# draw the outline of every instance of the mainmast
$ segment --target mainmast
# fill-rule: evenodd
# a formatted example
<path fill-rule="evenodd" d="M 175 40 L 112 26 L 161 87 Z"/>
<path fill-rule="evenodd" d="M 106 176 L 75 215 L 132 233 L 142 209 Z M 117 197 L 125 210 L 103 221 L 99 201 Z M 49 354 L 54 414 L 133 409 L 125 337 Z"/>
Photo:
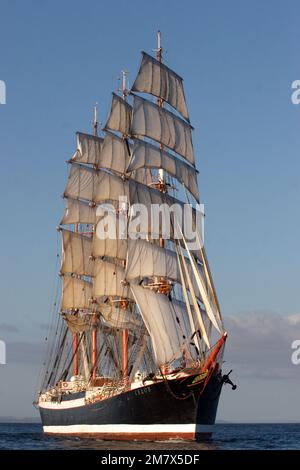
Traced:
<path fill-rule="evenodd" d="M 122 340 L 123 358 L 123 362 L 122 366 L 123 372 L 123 377 L 125 386 L 128 382 L 129 377 L 128 376 L 128 329 L 124 328 L 122 332 Z M 127 87 L 127 72 L 126 70 L 122 70 L 122 94 L 124 101 L 126 101 L 128 92 Z M 127 309 L 129 303 L 128 300 L 123 300 L 125 301 L 121 301 L 121 308 Z M 123 133 L 123 138 L 126 139 L 126 137 Z"/>
<path fill-rule="evenodd" d="M 79 374 L 79 356 L 78 352 L 79 346 L 79 336 L 77 332 L 73 333 L 73 374 L 76 378 Z M 78 233 L 79 229 L 78 231 L 79 224 L 75 224 L 75 232 Z"/>
<path fill-rule="evenodd" d="M 161 45 L 161 33 L 162 32 L 158 31 L 157 36 L 157 60 L 162 63 L 162 53 L 163 49 Z M 165 176 L 164 171 L 161 167 L 158 171 L 159 179 L 160 183 L 161 181 L 162 186 L 161 186 L 165 193 L 166 191 L 167 193 L 167 188 L 165 182 Z M 163 106 L 163 100 L 160 98 L 157 99 L 158 106 L 162 108 Z M 164 144 L 160 143 L 160 149 L 163 149 L 163 145 Z M 161 244 L 162 248 L 164 245 L 163 239 L 161 243 Z"/>
<path fill-rule="evenodd" d="M 93 313 L 92 328 L 92 349 L 91 360 L 92 380 L 95 381 L 97 377 L 97 325 L 98 327 L 97 322 L 98 317 L 97 313 Z M 98 135 L 98 122 L 97 118 L 98 108 L 98 104 L 96 103 L 94 107 L 93 131 L 93 134 L 96 138 Z"/>
<path fill-rule="evenodd" d="M 164 171 L 161 167 L 158 171 L 158 182 L 153 185 L 162 192 L 167 192 L 167 186 L 165 180 L 165 176 Z M 163 49 L 161 45 L 161 33 L 159 30 L 157 33 L 157 45 L 156 54 L 158 62 L 161 63 L 162 61 L 162 55 Z M 163 108 L 163 99 L 159 97 L 157 99 L 157 105 L 161 108 Z M 160 246 L 164 248 L 164 240 L 160 238 Z M 160 149 L 163 149 L 164 147 L 162 143 L 160 143 Z"/>

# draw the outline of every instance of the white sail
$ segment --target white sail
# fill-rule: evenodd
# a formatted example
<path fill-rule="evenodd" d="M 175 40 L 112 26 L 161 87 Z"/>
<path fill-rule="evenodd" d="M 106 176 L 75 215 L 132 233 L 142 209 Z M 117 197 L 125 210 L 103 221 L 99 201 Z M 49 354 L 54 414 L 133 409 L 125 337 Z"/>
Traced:
<path fill-rule="evenodd" d="M 143 240 L 140 239 L 136 240 L 128 240 L 128 254 L 126 266 L 126 279 L 130 281 L 130 280 L 147 277 L 159 276 L 166 277 L 171 280 L 179 281 L 179 276 L 177 264 L 177 257 L 175 253 L 168 249 L 162 248 L 157 245 Z"/>
<path fill-rule="evenodd" d="M 165 65 L 144 52 L 142 52 L 142 60 L 139 72 L 131 90 L 143 93 L 149 93 L 167 102 L 180 113 L 185 119 L 189 120 L 183 86 L 183 81 L 181 77 Z"/>
<path fill-rule="evenodd" d="M 142 204 L 147 208 L 149 221 L 148 227 L 151 232 L 151 221 L 152 211 L 155 212 L 157 205 L 161 205 L 161 210 L 166 212 L 164 219 L 171 221 L 168 217 L 168 206 L 172 206 L 173 211 L 179 211 L 182 216 L 182 221 L 185 234 L 190 232 L 184 228 L 191 225 L 191 230 L 195 229 L 197 211 L 191 208 L 191 213 L 184 212 L 184 203 L 181 201 L 167 194 L 161 193 L 159 190 L 153 189 L 144 184 L 134 180 L 124 181 L 120 176 L 106 172 L 105 170 L 95 170 L 91 168 L 87 168 L 77 164 L 73 164 L 71 168 L 64 195 L 69 198 L 91 201 L 95 203 L 101 203 L 106 201 L 119 202 L 119 197 L 125 197 L 129 199 L 130 204 Z M 168 239 L 169 229 L 166 234 L 162 234 Z M 154 235 L 160 237 L 160 232 Z"/>
<path fill-rule="evenodd" d="M 127 252 L 127 240 L 117 239 L 109 239 L 111 238 L 103 239 L 98 238 L 95 234 L 94 238 L 93 249 L 93 256 L 115 258 L 119 260 L 125 260 Z"/>
<path fill-rule="evenodd" d="M 130 135 L 130 128 L 132 109 L 130 105 L 122 98 L 114 93 L 112 93 L 112 103 L 110 113 L 107 121 L 104 128 L 106 130 L 108 129 L 120 132 L 124 135 Z"/>
<path fill-rule="evenodd" d="M 94 273 L 93 286 L 94 297 L 97 299 L 101 299 L 103 297 L 107 297 L 132 298 L 129 286 L 124 284 L 125 276 L 125 270 L 121 267 L 115 263 L 110 262 L 97 258 L 95 261 Z"/>
<path fill-rule="evenodd" d="M 130 157 L 131 149 L 129 143 L 124 139 L 112 133 L 107 131 L 104 140 L 102 147 L 101 156 L 99 163 L 99 167 L 110 169 L 119 173 L 124 174 L 128 165 Z"/>
<path fill-rule="evenodd" d="M 62 299 L 61 310 L 89 309 L 91 305 L 90 301 L 92 297 L 92 283 L 70 276 L 63 276 L 63 282 Z"/>
<path fill-rule="evenodd" d="M 136 302 L 139 308 L 146 327 L 150 335 L 153 347 L 158 365 L 162 365 L 182 357 L 185 349 L 189 348 L 189 342 L 192 334 L 189 322 L 188 315 L 183 303 L 175 301 L 170 301 L 166 295 L 154 293 L 155 292 L 137 285 L 132 285 L 131 288 Z"/>
<path fill-rule="evenodd" d="M 134 136 L 146 136 L 168 147 L 176 152 L 192 164 L 194 165 L 195 162 L 192 143 L 191 126 L 184 121 L 165 109 L 160 107 L 153 103 L 135 95 L 134 96 L 133 114 L 132 117 L 131 134 Z"/>
<path fill-rule="evenodd" d="M 113 211 L 106 211 L 103 218 L 99 219 L 96 226 L 95 234 L 93 238 L 93 248 L 92 252 L 94 257 L 107 257 L 120 260 L 126 260 L 127 252 L 127 219 L 126 215 L 120 215 Z"/>
<path fill-rule="evenodd" d="M 199 326 L 201 333 L 202 336 L 208 348 L 210 348 L 210 343 L 205 327 L 202 317 L 202 313 L 198 304 L 196 296 L 191 278 L 187 265 L 185 256 L 184 256 L 182 248 L 180 244 L 178 245 L 181 253 L 181 259 L 182 263 L 185 273 L 185 278 L 187 281 L 187 285 L 188 285 L 193 304 L 195 313 L 196 313 L 197 322 Z"/>
<path fill-rule="evenodd" d="M 206 312 L 210 320 L 219 333 L 221 333 L 221 330 L 215 317 L 215 314 L 212 308 L 209 297 L 208 296 L 206 287 L 203 279 L 199 272 L 195 261 L 191 253 L 185 240 L 184 235 L 183 237 L 183 241 L 189 257 L 198 286 L 204 306 L 205 306 Z"/>
<path fill-rule="evenodd" d="M 79 201 L 75 199 L 70 198 L 66 198 L 67 204 L 64 213 L 63 217 L 60 223 L 61 225 L 74 224 L 95 224 L 96 220 L 96 212 L 95 207 L 93 207 L 88 203 Z"/>
<path fill-rule="evenodd" d="M 62 229 L 61 231 L 62 235 L 62 256 L 61 273 L 73 273 L 81 275 L 91 276 L 93 271 L 93 261 L 91 260 L 92 250 L 92 238 L 88 236 L 74 232 Z"/>
<path fill-rule="evenodd" d="M 163 248 L 158 245 L 142 239 L 133 240 L 129 239 L 128 242 L 128 250 L 126 267 L 125 271 L 126 279 L 129 281 L 136 279 L 141 279 L 149 277 L 159 276 L 164 277 L 176 283 L 182 284 L 182 280 L 176 252 L 169 249 Z M 193 269 L 188 259 L 186 259 L 186 263 L 195 293 L 196 297 L 200 298 L 200 291 L 196 280 L 193 274 Z M 198 269 L 202 269 L 200 265 Z"/>
<path fill-rule="evenodd" d="M 154 180 L 154 179 L 151 173 L 151 170 L 147 168 L 139 168 L 141 169 L 134 170 L 130 175 L 130 177 L 134 180 L 147 186 L 153 184 Z"/>
<path fill-rule="evenodd" d="M 100 161 L 101 151 L 103 142 L 103 138 L 96 136 L 79 132 L 77 132 L 77 150 L 71 160 L 80 163 L 85 163 L 94 165 L 98 166 Z"/>
<path fill-rule="evenodd" d="M 133 149 L 133 154 L 128 167 L 127 172 L 144 168 L 163 169 L 185 186 L 199 203 L 199 192 L 197 180 L 197 170 L 174 156 L 170 153 L 140 139 L 135 139 Z"/>
<path fill-rule="evenodd" d="M 142 318 L 138 315 L 128 309 L 123 309 L 116 305 L 111 305 L 108 303 L 98 303 L 98 309 L 102 316 L 104 320 L 104 324 L 105 324 L 113 328 L 136 330 L 142 326 Z"/>
<path fill-rule="evenodd" d="M 120 177 L 108 173 L 103 170 L 97 170 L 81 166 L 77 164 L 73 164 L 70 170 L 69 177 L 65 191 L 64 196 L 73 198 L 74 199 L 81 199 L 94 202 L 94 203 L 106 201 L 118 201 L 120 196 L 126 196 L 126 184 Z"/>
<path fill-rule="evenodd" d="M 65 197 L 70 197 L 76 199 L 82 199 L 90 201 L 93 201 L 95 192 L 97 187 L 97 174 L 94 169 L 89 168 L 76 164 L 72 164 L 70 170 L 68 179 L 64 194 Z"/>
<path fill-rule="evenodd" d="M 129 179 L 129 196 L 130 204 L 134 205 L 138 204 L 147 208 L 147 212 L 141 217 L 143 221 L 146 219 L 146 224 L 139 225 L 134 223 L 135 217 L 139 210 L 138 206 L 132 206 L 131 211 L 132 219 L 129 224 L 129 235 L 134 239 L 134 233 L 142 234 L 144 239 L 148 234 L 152 238 L 182 238 L 174 224 L 174 219 L 181 220 L 183 233 L 193 235 L 196 230 L 196 224 L 199 224 L 201 217 L 200 213 L 192 207 L 188 208 L 183 202 L 169 195 Z"/>

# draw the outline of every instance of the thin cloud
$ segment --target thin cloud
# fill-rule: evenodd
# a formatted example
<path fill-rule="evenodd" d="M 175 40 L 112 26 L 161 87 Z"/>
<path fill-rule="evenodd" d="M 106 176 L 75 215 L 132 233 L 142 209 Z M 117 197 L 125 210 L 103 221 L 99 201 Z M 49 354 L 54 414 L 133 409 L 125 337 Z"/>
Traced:
<path fill-rule="evenodd" d="M 7 345 L 7 364 L 16 363 L 23 364 L 21 363 L 32 364 L 41 364 L 44 358 L 45 354 L 45 342 L 31 342 L 33 343 L 25 342 L 8 342 Z"/>
<path fill-rule="evenodd" d="M 225 325 L 229 335 L 228 340 L 225 357 L 227 363 L 234 368 L 236 373 L 243 377 L 248 377 L 270 379 L 276 379 L 299 378 L 300 368 L 292 364 L 291 357 L 293 351 L 291 347 L 292 342 L 296 339 L 300 339 L 300 314 L 289 316 L 284 316 L 268 312 L 249 312 L 238 315 L 225 317 Z"/>
<path fill-rule="evenodd" d="M 1 332 L 10 333 L 18 333 L 20 330 L 15 325 L 7 323 L 0 323 L 0 334 Z"/>
<path fill-rule="evenodd" d="M 284 316 L 269 312 L 250 312 L 237 315 L 225 317 L 224 321 L 228 336 L 225 355 L 224 371 L 233 367 L 235 377 L 244 377 L 262 379 L 280 379 L 299 378 L 300 366 L 293 365 L 291 361 L 292 350 L 291 345 L 295 339 L 300 339 L 300 314 Z M 7 346 L 7 357 L 8 363 L 16 363 L 41 364 L 45 354 L 45 342 L 9 342 Z"/>

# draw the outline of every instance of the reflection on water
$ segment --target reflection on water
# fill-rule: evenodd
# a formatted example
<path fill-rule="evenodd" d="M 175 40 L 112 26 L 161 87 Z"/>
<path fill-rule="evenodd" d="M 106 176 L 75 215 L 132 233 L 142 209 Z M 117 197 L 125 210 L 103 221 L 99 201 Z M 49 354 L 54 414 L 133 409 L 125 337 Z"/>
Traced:
<path fill-rule="evenodd" d="M 52 441 L 55 449 L 83 449 L 106 450 L 185 450 L 208 450 L 217 449 L 217 448 L 213 441 L 209 442 L 200 442 L 176 440 L 161 441 L 157 442 L 150 441 L 146 442 L 136 441 L 127 442 L 117 441 L 105 441 L 97 439 L 83 438 L 65 438 L 49 436 L 45 439 Z"/>
<path fill-rule="evenodd" d="M 205 442 L 184 441 L 178 440 L 154 442 L 147 442 L 133 441 L 129 442 L 111 441 L 104 441 L 97 439 L 73 437 L 51 436 L 44 435 L 40 424 L 18 424 L 11 423 L 7 424 L 0 424 L 0 449 L 26 449 L 41 450 L 45 449 L 70 450 L 83 449 L 106 450 L 192 450 L 200 451 L 207 450 L 232 449 L 300 449 L 300 424 L 217 424 L 212 439 Z"/>

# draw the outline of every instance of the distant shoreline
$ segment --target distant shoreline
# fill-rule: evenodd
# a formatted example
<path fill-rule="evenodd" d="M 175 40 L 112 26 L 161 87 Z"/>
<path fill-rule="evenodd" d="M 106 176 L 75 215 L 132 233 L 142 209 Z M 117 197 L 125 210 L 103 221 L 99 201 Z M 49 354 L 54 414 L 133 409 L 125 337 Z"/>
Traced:
<path fill-rule="evenodd" d="M 23 424 L 21 423 L 27 424 L 31 424 L 29 423 L 36 424 L 41 423 L 41 421 L 39 417 L 20 418 L 14 417 L 0 417 L 0 424 Z"/>

